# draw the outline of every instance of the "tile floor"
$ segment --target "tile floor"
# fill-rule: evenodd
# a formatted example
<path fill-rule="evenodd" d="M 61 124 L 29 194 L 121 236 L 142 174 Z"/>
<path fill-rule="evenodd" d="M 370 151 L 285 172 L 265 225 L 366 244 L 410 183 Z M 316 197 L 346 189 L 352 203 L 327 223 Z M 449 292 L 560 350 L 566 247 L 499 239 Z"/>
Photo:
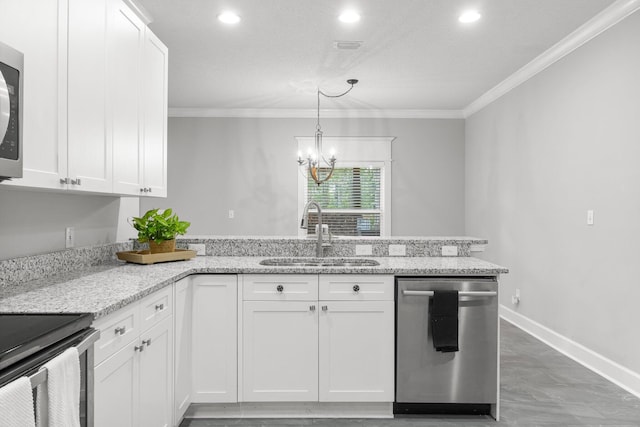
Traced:
<path fill-rule="evenodd" d="M 640 399 L 623 390 L 537 340 L 509 323 L 501 321 L 501 419 L 498 423 L 489 417 L 467 416 L 432 416 L 416 418 L 376 419 L 217 419 L 185 420 L 180 427 L 212 427 L 231 426 L 266 427 L 289 426 L 335 427 L 414 427 L 423 426 L 428 427 L 443 426 L 483 427 L 502 426 L 517 427 L 555 426 L 560 427 L 595 426 L 640 427 Z"/>

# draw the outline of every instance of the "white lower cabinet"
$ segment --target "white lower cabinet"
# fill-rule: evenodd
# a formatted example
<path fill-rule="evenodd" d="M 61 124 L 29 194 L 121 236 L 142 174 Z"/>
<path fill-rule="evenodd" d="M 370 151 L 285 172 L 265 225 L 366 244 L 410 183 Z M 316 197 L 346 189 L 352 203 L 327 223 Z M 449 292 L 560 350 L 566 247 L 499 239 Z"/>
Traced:
<path fill-rule="evenodd" d="M 328 275 L 295 276 L 295 292 L 287 294 L 288 284 L 292 279 L 286 275 L 245 275 L 243 279 L 244 287 L 242 323 L 242 400 L 248 402 L 292 401 L 349 402 L 394 402 L 394 309 L 392 276 Z M 262 289 L 258 295 L 254 289 Z"/>
<path fill-rule="evenodd" d="M 237 345 L 237 275 L 195 275 L 191 276 L 192 286 L 193 321 L 192 328 L 192 403 L 228 403 L 237 402 L 237 366 L 238 362 Z"/>
<path fill-rule="evenodd" d="M 326 402 L 392 402 L 394 398 L 394 301 L 320 301 L 319 324 L 319 400 Z"/>
<path fill-rule="evenodd" d="M 174 352 L 174 425 L 179 425 L 192 400 L 192 323 L 193 303 L 192 299 L 193 293 L 191 283 L 191 277 L 189 276 L 175 283 L 174 288 L 175 314 L 174 312 L 174 341 L 175 345 Z"/>
<path fill-rule="evenodd" d="M 173 425 L 173 375 L 174 369 L 173 358 L 174 350 L 173 333 L 174 329 L 172 313 L 173 307 L 172 288 L 167 288 L 151 295 L 139 302 L 96 322 L 95 327 L 101 331 L 101 339 L 95 344 L 98 349 L 102 348 L 94 374 L 95 407 L 94 422 L 95 427 L 168 427 Z M 115 335 L 124 337 L 135 325 L 149 325 L 136 335 L 130 335 L 127 341 L 119 342 L 110 338 Z M 149 313 L 149 307 L 153 307 L 154 314 Z M 114 348 L 113 353 L 106 353 L 110 348 Z"/>
<path fill-rule="evenodd" d="M 284 401 L 318 401 L 318 326 L 317 303 L 305 301 L 244 301 L 243 306 L 243 400 L 249 402 Z"/>

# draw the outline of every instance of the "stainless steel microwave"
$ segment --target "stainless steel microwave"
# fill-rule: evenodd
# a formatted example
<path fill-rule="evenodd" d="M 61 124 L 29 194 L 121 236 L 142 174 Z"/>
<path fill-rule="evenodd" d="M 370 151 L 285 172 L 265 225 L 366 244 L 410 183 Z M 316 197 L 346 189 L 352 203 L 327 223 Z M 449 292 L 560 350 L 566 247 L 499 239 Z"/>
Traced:
<path fill-rule="evenodd" d="M 22 128 L 23 72 L 24 55 L 0 41 L 0 181 L 13 178 L 21 178 L 23 173 Z"/>

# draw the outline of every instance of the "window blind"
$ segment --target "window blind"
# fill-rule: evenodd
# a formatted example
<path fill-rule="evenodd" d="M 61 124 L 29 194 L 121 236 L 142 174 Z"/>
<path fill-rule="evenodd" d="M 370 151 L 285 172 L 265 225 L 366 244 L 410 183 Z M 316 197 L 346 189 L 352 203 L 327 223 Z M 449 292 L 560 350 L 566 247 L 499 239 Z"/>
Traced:
<path fill-rule="evenodd" d="M 311 177 L 307 178 L 307 201 L 314 200 L 322 206 L 323 223 L 328 224 L 332 234 L 340 236 L 380 236 L 381 204 L 381 167 L 342 167 L 334 169 L 333 177 L 318 187 Z M 317 212 L 310 211 L 309 216 L 309 228 L 307 232 L 310 236 L 315 234 L 315 226 L 318 221 Z M 329 170 L 321 168 L 321 174 L 325 175 Z"/>

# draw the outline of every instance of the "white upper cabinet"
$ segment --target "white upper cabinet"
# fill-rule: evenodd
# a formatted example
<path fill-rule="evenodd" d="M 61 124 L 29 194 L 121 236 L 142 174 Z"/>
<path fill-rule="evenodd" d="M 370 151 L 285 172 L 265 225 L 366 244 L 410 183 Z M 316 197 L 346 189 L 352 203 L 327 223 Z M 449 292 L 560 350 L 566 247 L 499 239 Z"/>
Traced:
<path fill-rule="evenodd" d="M 111 136 L 113 147 L 113 189 L 115 193 L 138 195 L 143 187 L 142 113 L 141 109 L 142 55 L 144 45 L 145 25 L 141 19 L 119 0 L 111 1 L 109 31 L 109 101 L 111 105 Z"/>
<path fill-rule="evenodd" d="M 106 76 L 107 66 L 107 0 L 69 0 L 67 53 L 68 73 L 67 103 L 68 183 L 68 189 L 107 193 L 112 191 L 112 146 L 107 134 L 107 109 L 106 94 L 107 80 Z"/>
<path fill-rule="evenodd" d="M 168 49 L 152 32 L 147 30 L 145 34 L 143 73 L 144 155 L 144 166 L 143 195 L 166 197 L 167 193 L 167 134 L 168 80 Z"/>
<path fill-rule="evenodd" d="M 0 40 L 25 54 L 23 135 L 24 159 L 24 177 L 1 185 L 9 185 L 110 194 L 139 195 L 166 197 L 167 133 L 167 84 L 168 50 L 146 26 L 144 20 L 128 7 L 124 0 L 64 0 L 52 1 L 22 0 L 3 3 L 0 19 Z"/>
<path fill-rule="evenodd" d="M 59 15 L 66 18 L 66 0 L 55 1 L 21 0 L 19 1 L 3 1 L 0 14 L 0 40 L 24 54 L 23 140 L 23 159 L 24 173 L 23 178 L 5 182 L 0 185 L 18 185 L 45 188 L 62 188 L 59 179 L 66 176 L 66 129 L 59 126 L 66 121 L 66 42 L 66 32 L 59 35 L 58 26 Z"/>
<path fill-rule="evenodd" d="M 166 197 L 167 135 L 167 119 L 168 49 L 146 26 L 142 20 L 121 0 L 110 0 L 112 5 L 110 15 L 109 35 L 110 51 L 109 61 L 110 75 L 108 86 L 111 97 L 109 101 L 111 116 L 111 139 L 113 143 L 113 192 L 121 194 Z"/>

